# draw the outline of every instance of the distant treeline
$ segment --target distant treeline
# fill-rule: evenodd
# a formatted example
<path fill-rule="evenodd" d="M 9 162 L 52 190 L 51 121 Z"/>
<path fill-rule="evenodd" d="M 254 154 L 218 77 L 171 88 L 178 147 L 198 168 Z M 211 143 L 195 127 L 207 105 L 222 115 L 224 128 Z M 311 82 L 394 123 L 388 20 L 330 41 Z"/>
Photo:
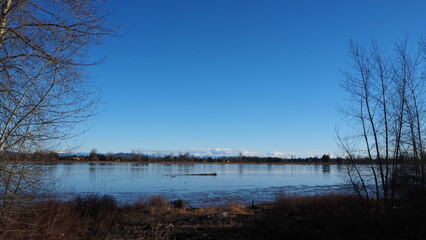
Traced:
<path fill-rule="evenodd" d="M 203 157 L 193 156 L 187 153 L 175 156 L 170 155 L 164 156 L 149 156 L 141 154 L 131 153 L 107 154 L 100 154 L 93 151 L 90 154 L 85 156 L 81 155 L 72 155 L 59 157 L 59 161 L 99 161 L 106 162 L 104 161 L 119 162 L 121 161 L 126 162 L 165 162 L 188 163 L 343 163 L 345 159 L 339 158 L 332 158 L 327 154 L 325 154 L 321 157 L 295 158 L 287 159 L 289 158 L 269 157 L 241 156 L 236 156 L 230 157 L 226 156 L 220 157 Z"/>
<path fill-rule="evenodd" d="M 193 163 L 295 163 L 328 164 L 354 164 L 371 164 L 371 160 L 366 158 L 360 157 L 352 160 L 338 157 L 334 158 L 327 154 L 322 155 L 321 157 L 293 158 L 266 157 L 248 156 L 233 156 L 211 157 L 194 156 L 187 153 L 175 156 L 171 155 L 162 156 L 159 154 L 155 156 L 151 156 L 138 153 L 112 153 L 102 154 L 92 150 L 89 155 L 85 154 L 63 155 L 50 151 L 43 152 L 25 153 L 7 152 L 1 155 L 0 156 L 0 161 L 28 161 L 53 163 L 59 161 L 66 161 L 107 162 L 160 162 Z M 405 158 L 401 156 L 398 161 L 408 163 L 414 160 L 410 158 Z"/>
<path fill-rule="evenodd" d="M 47 151 L 45 152 L 38 152 L 28 153 L 8 152 L 3 152 L 0 156 L 0 161 L 2 161 L 6 162 L 11 161 L 15 162 L 18 161 L 39 162 L 54 162 L 59 160 L 60 158 L 59 154 L 55 152 L 51 151 Z"/>

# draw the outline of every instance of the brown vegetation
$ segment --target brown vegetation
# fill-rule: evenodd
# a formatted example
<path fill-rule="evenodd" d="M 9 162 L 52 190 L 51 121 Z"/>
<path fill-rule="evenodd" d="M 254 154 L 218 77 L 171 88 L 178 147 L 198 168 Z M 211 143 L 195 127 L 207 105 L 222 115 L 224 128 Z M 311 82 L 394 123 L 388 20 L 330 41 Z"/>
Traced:
<path fill-rule="evenodd" d="M 141 199 L 132 204 L 120 205 L 110 196 L 89 195 L 85 197 L 78 196 L 72 201 L 47 200 L 29 205 L 17 211 L 1 210 L 0 237 L 4 239 L 425 239 L 426 232 L 423 227 L 426 223 L 423 217 L 426 213 L 426 208 L 422 203 L 426 199 L 404 200 L 391 213 L 377 212 L 373 209 L 365 209 L 365 202 L 355 197 L 344 195 L 297 197 L 278 196 L 275 203 L 253 206 L 245 206 L 238 203 L 230 203 L 219 207 L 187 208 L 168 202 L 164 197 L 156 196 L 146 199 Z"/>
<path fill-rule="evenodd" d="M 66 1 L 58 0 L 39 0 L 35 1 L 25 0 L 19 1 L 5 0 L 0 2 L 0 111 L 0 199 L 1 211 L 9 212 L 20 204 L 26 206 L 34 195 L 40 193 L 45 194 L 45 190 L 41 190 L 43 179 L 49 177 L 34 161 L 54 161 L 60 156 L 48 150 L 56 149 L 67 139 L 73 138 L 82 131 L 78 125 L 98 112 L 97 106 L 100 96 L 99 91 L 88 78 L 87 68 L 98 63 L 86 59 L 87 51 L 113 33 L 115 29 L 109 27 L 108 14 L 103 13 L 103 4 L 97 1 L 79 0 Z M 29 213 L 23 216 L 18 215 L 23 209 L 15 209 L 17 217 L 32 217 Z M 39 227 L 37 223 L 31 223 L 26 229 L 34 225 Z M 13 222 L 21 219 L 9 219 Z M 38 214 L 35 210 L 30 213 Z M 8 219 L 1 219 L 2 223 Z"/>
<path fill-rule="evenodd" d="M 349 71 L 345 72 L 345 81 L 341 84 L 347 94 L 347 102 L 341 110 L 352 129 L 343 135 L 338 134 L 337 138 L 341 148 L 349 160 L 350 166 L 347 173 L 353 187 L 359 197 L 364 199 L 368 205 L 370 201 L 376 204 L 377 211 L 382 207 L 388 212 L 397 205 L 398 200 L 414 192 L 416 196 L 426 190 L 426 156 L 424 144 L 425 140 L 425 123 L 426 111 L 425 98 L 426 86 L 423 81 L 426 71 L 426 43 L 425 39 L 419 39 L 418 44 L 410 45 L 407 37 L 403 40 L 395 43 L 393 50 L 387 52 L 380 49 L 374 41 L 371 46 L 364 46 L 353 41 L 349 45 Z M 360 156 L 370 162 L 370 169 L 366 172 L 358 167 L 358 160 Z"/>

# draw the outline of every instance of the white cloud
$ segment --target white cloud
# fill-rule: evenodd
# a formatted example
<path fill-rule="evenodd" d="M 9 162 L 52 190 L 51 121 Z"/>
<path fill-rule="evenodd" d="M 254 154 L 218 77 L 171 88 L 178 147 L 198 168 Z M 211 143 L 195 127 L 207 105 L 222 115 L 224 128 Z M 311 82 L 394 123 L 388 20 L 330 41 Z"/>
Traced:
<path fill-rule="evenodd" d="M 269 153 L 265 153 L 250 151 L 245 149 L 239 150 L 228 148 L 211 148 L 207 149 L 202 149 L 180 150 L 149 150 L 139 151 L 148 155 L 177 155 L 189 153 L 191 155 L 201 157 L 220 157 L 224 156 L 229 157 L 239 156 L 241 152 L 242 156 L 248 156 L 271 157 L 279 157 L 281 158 L 290 157 L 291 154 L 286 154 L 282 152 L 278 151 L 274 151 Z"/>
<path fill-rule="evenodd" d="M 268 155 L 272 157 L 281 157 L 281 158 L 285 157 L 285 154 L 283 152 L 275 151 L 268 154 Z"/>

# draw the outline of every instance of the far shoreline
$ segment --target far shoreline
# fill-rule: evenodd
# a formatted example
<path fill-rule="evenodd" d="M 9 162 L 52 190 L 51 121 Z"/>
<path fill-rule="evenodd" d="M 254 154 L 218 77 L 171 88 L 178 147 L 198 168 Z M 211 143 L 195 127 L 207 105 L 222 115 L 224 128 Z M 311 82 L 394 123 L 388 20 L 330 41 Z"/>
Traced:
<path fill-rule="evenodd" d="M 228 164 L 243 165 L 241 164 L 266 165 L 346 165 L 349 163 L 340 162 L 342 163 L 334 162 L 240 162 L 242 161 L 236 162 L 206 162 L 208 161 L 203 162 L 193 161 L 189 162 L 177 161 L 131 161 L 127 160 L 123 161 L 100 161 L 80 160 L 59 160 L 52 163 L 120 163 L 143 164 L 147 164 L 151 163 L 156 164 L 188 164 L 192 165 L 199 164 L 201 165 L 206 164 L 217 164 L 219 165 Z M 367 164 L 365 163 L 356 163 L 359 164 Z"/>

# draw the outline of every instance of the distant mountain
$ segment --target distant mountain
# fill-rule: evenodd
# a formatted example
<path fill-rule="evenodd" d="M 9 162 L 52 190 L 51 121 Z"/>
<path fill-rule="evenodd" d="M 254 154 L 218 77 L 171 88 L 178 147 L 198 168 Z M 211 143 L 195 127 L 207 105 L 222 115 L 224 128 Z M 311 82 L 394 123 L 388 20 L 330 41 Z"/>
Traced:
<path fill-rule="evenodd" d="M 268 153 L 251 152 L 247 150 L 236 150 L 228 148 L 213 148 L 209 149 L 204 149 L 182 150 L 146 150 L 139 153 L 128 153 L 124 152 L 114 153 L 113 155 L 120 157 L 133 157 L 138 155 L 142 155 L 150 157 L 155 157 L 176 156 L 188 154 L 192 156 L 203 158 L 214 157 L 212 158 L 223 157 L 237 157 L 241 155 L 251 157 L 273 157 L 284 158 L 285 154 L 277 151 Z M 79 152 L 77 153 L 57 153 L 61 156 L 69 156 L 76 155 L 83 156 L 87 156 L 90 154 L 87 152 Z M 105 154 L 104 152 L 99 154 Z"/>
<path fill-rule="evenodd" d="M 57 152 L 57 153 L 60 157 L 73 156 L 73 155 L 80 156 L 87 156 L 90 154 L 87 152 Z"/>
<path fill-rule="evenodd" d="M 114 156 L 123 157 L 133 157 L 139 155 L 145 155 L 143 154 L 131 153 L 127 153 L 122 152 L 113 154 Z"/>

